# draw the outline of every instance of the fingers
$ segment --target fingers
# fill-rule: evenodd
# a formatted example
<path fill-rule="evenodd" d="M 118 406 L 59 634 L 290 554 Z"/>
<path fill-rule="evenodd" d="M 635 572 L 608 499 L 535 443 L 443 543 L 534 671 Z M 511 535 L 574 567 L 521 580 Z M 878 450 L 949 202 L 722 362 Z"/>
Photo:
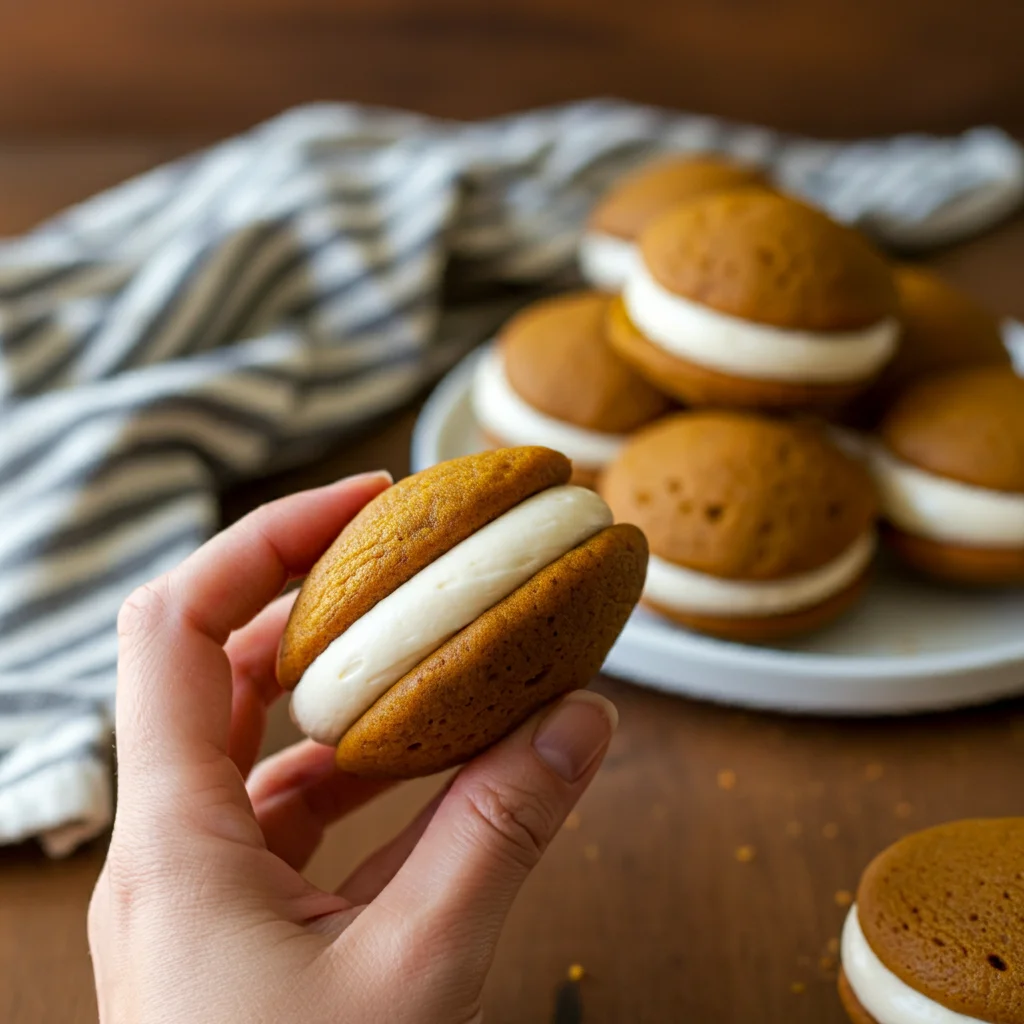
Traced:
<path fill-rule="evenodd" d="M 394 877 L 421 838 L 448 791 L 450 786 L 446 786 L 425 805 L 411 823 L 390 842 L 376 851 L 354 870 L 336 892 L 354 907 L 370 903 Z"/>
<path fill-rule="evenodd" d="M 211 802 L 228 800 L 249 810 L 235 767 L 225 756 L 229 743 L 232 697 L 231 669 L 222 647 L 231 632 L 246 625 L 281 589 L 289 577 L 305 573 L 351 517 L 389 483 L 386 474 L 369 474 L 279 500 L 256 510 L 207 543 L 174 570 L 131 595 L 119 615 L 120 649 L 116 716 L 121 800 L 131 802 L 136 786 L 151 799 L 155 791 L 167 796 L 177 787 L 194 795 L 201 792 Z M 215 778 L 202 768 L 216 762 L 220 774 Z"/>
<path fill-rule="evenodd" d="M 294 591 L 283 595 L 266 607 L 248 624 L 232 633 L 224 647 L 231 665 L 233 687 L 228 752 L 243 777 L 247 776 L 258 758 L 266 725 L 267 710 L 284 692 L 277 681 L 275 667 L 277 648 L 289 614 L 298 592 Z"/>
<path fill-rule="evenodd" d="M 427 944 L 443 961 L 483 982 L 504 919 L 523 882 L 598 769 L 618 720 L 614 705 L 596 694 L 580 691 L 567 696 L 540 720 L 534 719 L 462 770 L 429 824 L 422 839 L 361 921 L 365 921 L 378 905 L 410 924 L 413 941 Z"/>
<path fill-rule="evenodd" d="M 303 741 L 258 764 L 248 782 L 249 798 L 269 850 L 298 870 L 304 867 L 321 842 L 325 828 L 393 785 L 390 781 L 362 779 L 339 771 L 335 766 L 333 748 L 307 741 Z"/>

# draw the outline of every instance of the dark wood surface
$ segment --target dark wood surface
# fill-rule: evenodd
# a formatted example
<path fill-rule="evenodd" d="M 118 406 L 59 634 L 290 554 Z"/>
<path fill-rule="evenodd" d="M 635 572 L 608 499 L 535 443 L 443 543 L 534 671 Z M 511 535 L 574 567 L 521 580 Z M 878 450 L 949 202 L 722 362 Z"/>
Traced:
<path fill-rule="evenodd" d="M 874 853 L 905 832 L 956 816 L 1024 814 L 1024 701 L 976 711 L 906 720 L 839 722 L 745 713 L 670 698 L 604 679 L 597 684 L 619 704 L 622 724 L 602 773 L 524 891 L 503 940 L 487 993 L 488 1021 L 540 1024 L 550 1019 L 555 990 L 571 963 L 584 966 L 585 1024 L 751 1024 L 839 1024 L 843 1019 L 834 991 L 835 961 L 831 949 L 859 872 Z M 7 1024 L 92 1024 L 96 1019 L 83 916 L 103 851 L 98 844 L 63 863 L 48 863 L 30 847 L 0 851 L 0 1020 Z M 139 143 L 111 149 L 64 147 L 7 151 L 0 159 L 0 233 L 22 229 L 39 216 L 164 155 L 169 143 Z M 414 410 L 407 410 L 312 468 L 259 482 L 226 497 L 228 519 L 266 497 L 353 471 L 382 465 L 403 474 Z M 1000 311 L 1024 315 L 1019 269 L 1024 255 L 1024 219 L 934 259 Z M 333 831 L 309 870 L 314 880 L 327 885 L 395 830 L 432 791 L 429 779 L 399 789 Z M 289 742 L 294 734 L 283 713 L 276 713 L 267 749 Z"/>
<path fill-rule="evenodd" d="M 1024 5 L 1017 0 L 631 0 L 225 0 L 12 0 L 4 4 L 0 48 L 0 135 L 217 134 L 241 128 L 296 102 L 343 99 L 413 107 L 445 116 L 474 117 L 593 95 L 615 95 L 826 135 L 917 129 L 946 130 L 967 127 L 984 118 L 1024 132 L 1024 77 L 1020 73 L 1019 41 L 1024 31 Z"/>

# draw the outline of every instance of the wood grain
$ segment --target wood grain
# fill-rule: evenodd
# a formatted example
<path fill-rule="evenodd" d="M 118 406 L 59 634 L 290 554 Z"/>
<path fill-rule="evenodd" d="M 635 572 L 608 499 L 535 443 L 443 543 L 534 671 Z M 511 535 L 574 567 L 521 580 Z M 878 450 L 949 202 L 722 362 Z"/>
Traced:
<path fill-rule="evenodd" d="M 332 98 L 404 106 L 446 116 L 475 117 L 595 95 L 614 95 L 823 135 L 845 135 L 915 129 L 951 130 L 990 120 L 1024 132 L 1024 77 L 1020 73 L 1019 41 L 1024 32 L 1024 6 L 1016 0 L 782 0 L 776 3 L 658 0 L 434 0 L 216 0 L 34 0 L 5 4 L 0 42 L 0 135 L 215 135 L 237 130 L 295 103 Z"/>
<path fill-rule="evenodd" d="M 1024 700 L 977 711 L 901 720 L 843 722 L 750 714 L 674 699 L 609 680 L 596 684 L 620 706 L 621 725 L 603 771 L 525 889 L 511 916 L 486 993 L 487 1020 L 495 1024 L 549 1021 L 556 989 L 570 963 L 584 965 L 585 1024 L 743 1024 L 782 1021 L 792 1024 L 842 1024 L 828 940 L 836 938 L 845 908 L 840 904 L 873 854 L 907 831 L 959 816 L 1024 814 L 1019 765 L 1024 762 Z M 7 1024 L 88 1024 L 96 1019 L 84 920 L 89 894 L 103 857 L 100 844 L 63 863 L 48 863 L 31 847 L 0 851 L 0 1020 Z M 128 147 L 109 154 L 29 149 L 0 158 L 0 235 L 24 225 L 27 208 L 35 216 L 146 163 L 147 150 Z M 411 408 L 347 442 L 315 466 L 237 489 L 224 499 L 227 520 L 262 500 L 351 472 L 384 466 L 400 476 L 408 469 L 408 439 L 416 410 Z M 308 871 L 318 884 L 334 884 L 371 849 L 392 835 L 431 794 L 434 780 L 403 786 L 332 830 Z M 1024 316 L 1018 269 L 1024 256 L 1024 218 L 985 238 L 942 254 L 934 260 L 999 311 Z M 266 747 L 274 750 L 295 737 L 282 704 L 274 709 Z"/>

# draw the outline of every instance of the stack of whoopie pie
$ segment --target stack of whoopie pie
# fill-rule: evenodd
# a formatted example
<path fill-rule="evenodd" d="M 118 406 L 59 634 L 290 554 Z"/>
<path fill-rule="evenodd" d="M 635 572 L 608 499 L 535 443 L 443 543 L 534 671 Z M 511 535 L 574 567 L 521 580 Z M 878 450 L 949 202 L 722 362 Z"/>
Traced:
<path fill-rule="evenodd" d="M 972 299 L 929 271 L 891 264 L 860 233 L 775 190 L 759 171 L 718 158 L 678 156 L 657 161 L 626 177 L 596 205 L 580 241 L 582 275 L 598 289 L 536 302 L 509 321 L 478 366 L 473 395 L 474 412 L 488 444 L 548 444 L 573 460 L 575 483 L 598 489 L 619 521 L 636 523 L 651 544 L 644 604 L 690 629 L 745 642 L 771 641 L 822 626 L 853 605 L 864 590 L 874 553 L 876 517 L 892 550 L 914 570 L 955 583 L 1024 583 L 1024 382 L 1014 374 L 995 319 Z M 866 435 L 851 447 L 851 430 Z"/>

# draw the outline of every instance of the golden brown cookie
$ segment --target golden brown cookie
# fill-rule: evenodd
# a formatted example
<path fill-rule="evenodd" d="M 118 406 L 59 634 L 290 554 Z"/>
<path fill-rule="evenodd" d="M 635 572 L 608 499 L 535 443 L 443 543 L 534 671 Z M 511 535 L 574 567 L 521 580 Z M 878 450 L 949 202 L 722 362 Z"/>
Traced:
<path fill-rule="evenodd" d="M 592 490 L 596 490 L 598 480 L 600 476 L 600 470 L 583 467 L 576 464 L 572 464 L 571 476 L 568 482 L 574 485 L 585 487 Z M 486 430 L 480 429 L 480 436 L 488 447 L 495 449 L 509 448 L 507 441 Z"/>
<path fill-rule="evenodd" d="M 807 634 L 822 628 L 840 617 L 860 600 L 867 587 L 870 574 L 866 572 L 849 586 L 821 603 L 808 608 L 777 615 L 752 617 L 738 616 L 706 615 L 669 609 L 645 599 L 640 602 L 645 607 L 689 629 L 721 639 L 739 643 L 765 644 Z"/>
<path fill-rule="evenodd" d="M 588 430 L 609 434 L 626 434 L 666 412 L 671 401 L 634 370 L 609 346 L 607 336 L 607 313 L 611 298 L 599 292 L 584 291 L 542 300 L 527 307 L 508 322 L 498 336 L 507 379 L 516 393 L 529 405 L 548 416 Z"/>
<path fill-rule="evenodd" d="M 676 208 L 653 221 L 642 233 L 640 246 L 645 266 L 656 281 L 670 292 L 736 318 L 788 329 L 826 332 L 862 329 L 898 314 L 898 298 L 890 266 L 864 236 L 794 199 L 764 192 L 748 191 L 712 195 Z"/>
<path fill-rule="evenodd" d="M 882 535 L 887 545 L 905 564 L 926 576 L 945 582 L 978 586 L 1024 586 L 1024 548 L 989 548 L 946 543 L 911 534 L 888 524 L 883 528 Z"/>
<path fill-rule="evenodd" d="M 842 452 L 811 424 L 769 419 L 749 413 L 708 411 L 677 413 L 637 433 L 604 475 L 599 489 L 618 520 L 636 523 L 646 534 L 652 553 L 670 562 L 720 578 L 740 580 L 776 580 L 812 571 L 834 560 L 873 526 L 876 509 L 873 483 L 862 465 Z"/>
<path fill-rule="evenodd" d="M 900 398 L 881 423 L 880 433 L 885 446 L 901 459 L 933 474 L 987 489 L 1024 494 L 1024 380 L 1007 367 L 987 367 L 943 375 L 914 385 Z"/>
<path fill-rule="evenodd" d="M 639 597 L 648 551 L 642 533 L 633 526 L 621 525 L 608 528 L 563 556 L 468 626 L 388 690 L 348 731 L 337 748 L 337 764 L 344 770 L 363 775 L 399 777 L 433 772 L 462 762 L 482 748 L 495 742 L 543 705 L 570 690 L 586 686 L 598 670 Z"/>
<path fill-rule="evenodd" d="M 486 452 L 440 464 L 400 481 L 379 495 L 358 513 L 311 570 L 294 605 L 278 651 L 277 672 L 279 683 L 289 690 L 296 685 L 307 667 L 332 641 L 372 607 L 427 565 L 483 526 L 537 492 L 568 481 L 572 469 L 568 460 L 557 452 L 541 447 L 523 447 Z"/>
<path fill-rule="evenodd" d="M 844 971 L 840 970 L 838 978 L 838 989 L 841 1003 L 852 1024 L 878 1024 L 875 1018 L 866 1011 L 854 994 Z"/>
<path fill-rule="evenodd" d="M 879 855 L 864 872 L 857 894 L 857 913 L 866 942 L 884 966 L 914 990 L 950 1010 L 981 1021 L 1024 1024 L 1024 818 L 960 820 L 908 836 Z"/>
<path fill-rule="evenodd" d="M 588 230 L 630 240 L 635 239 L 654 217 L 677 204 L 698 196 L 729 189 L 755 188 L 768 189 L 768 184 L 760 171 L 720 158 L 681 155 L 659 159 L 641 167 L 615 184 L 593 210 L 587 225 Z"/>
<path fill-rule="evenodd" d="M 654 385 L 684 403 L 694 407 L 745 408 L 771 410 L 803 409 L 829 413 L 838 412 L 862 390 L 864 384 L 804 384 L 773 380 L 743 378 L 723 373 L 673 355 L 644 336 L 630 320 L 621 299 L 615 298 L 608 309 L 608 339 L 619 355 Z"/>
<path fill-rule="evenodd" d="M 894 357 L 871 386 L 857 402 L 851 412 L 851 422 L 869 426 L 877 423 L 901 392 L 914 383 L 929 376 L 987 364 L 1010 366 L 1010 356 L 1002 340 L 998 320 L 974 299 L 935 272 L 922 267 L 908 265 L 895 268 L 895 276 L 900 302 L 901 343 Z"/>

